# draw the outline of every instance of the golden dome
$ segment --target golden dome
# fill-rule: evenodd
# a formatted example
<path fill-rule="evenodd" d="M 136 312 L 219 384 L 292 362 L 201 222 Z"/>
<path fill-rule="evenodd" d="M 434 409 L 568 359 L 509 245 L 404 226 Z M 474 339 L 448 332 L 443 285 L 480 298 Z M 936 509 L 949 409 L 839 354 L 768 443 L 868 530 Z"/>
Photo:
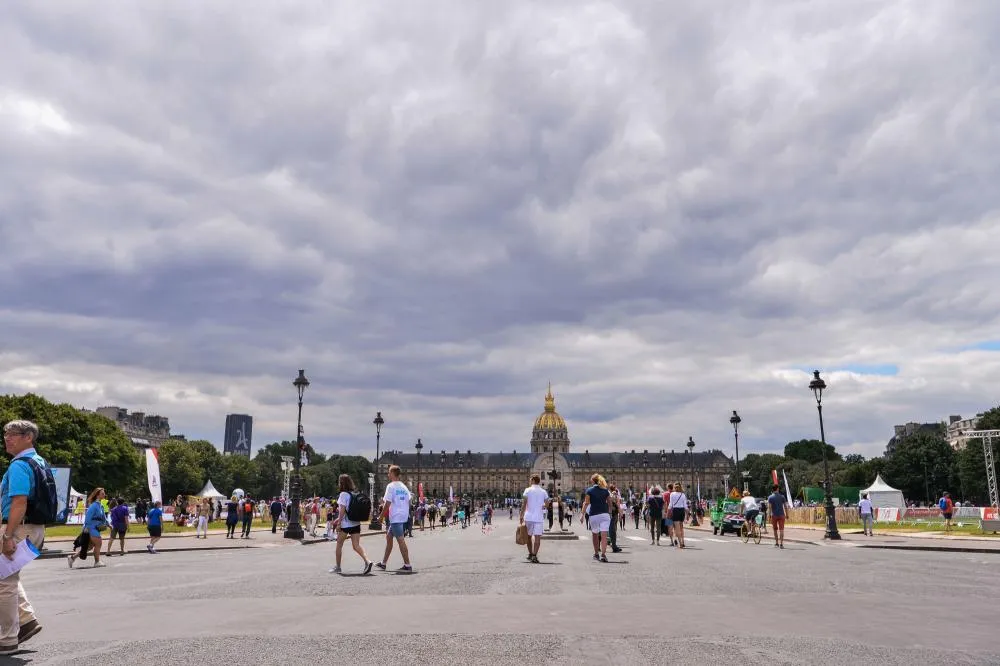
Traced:
<path fill-rule="evenodd" d="M 551 391 L 551 384 L 549 384 L 548 392 L 545 397 L 545 405 L 543 413 L 537 417 L 534 426 L 534 431 L 565 431 L 567 428 L 565 421 L 555 410 L 555 406 L 554 397 Z"/>

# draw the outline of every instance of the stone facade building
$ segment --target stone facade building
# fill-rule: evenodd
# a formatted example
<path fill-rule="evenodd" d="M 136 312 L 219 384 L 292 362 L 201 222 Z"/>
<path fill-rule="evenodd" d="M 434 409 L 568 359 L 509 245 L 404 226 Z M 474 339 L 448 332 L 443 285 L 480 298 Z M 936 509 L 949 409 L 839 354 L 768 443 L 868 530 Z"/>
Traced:
<path fill-rule="evenodd" d="M 116 406 L 106 406 L 95 409 L 96 413 L 115 422 L 122 431 L 129 436 L 133 444 L 141 451 L 147 448 L 157 448 L 165 441 L 171 439 L 169 418 L 156 415 L 148 415 L 143 412 L 134 412 L 130 414 L 127 409 Z"/>
<path fill-rule="evenodd" d="M 428 451 L 421 454 L 386 451 L 378 462 L 378 478 L 382 486 L 389 465 L 399 464 L 403 471 L 403 480 L 416 492 L 417 482 L 423 482 L 427 497 L 445 498 L 451 488 L 456 496 L 472 495 L 478 498 L 519 497 L 533 473 L 539 473 L 550 492 L 577 496 L 588 486 L 593 473 L 600 473 L 625 492 L 629 489 L 640 495 L 649 485 L 681 482 L 686 487 L 691 484 L 692 470 L 703 497 L 713 497 L 723 492 L 725 476 L 733 480 L 735 466 L 732 458 L 715 449 L 691 453 L 685 450 L 629 450 L 612 453 L 573 452 L 566 422 L 557 412 L 551 386 L 545 397 L 543 411 L 535 420 L 528 451 L 490 452 Z"/>

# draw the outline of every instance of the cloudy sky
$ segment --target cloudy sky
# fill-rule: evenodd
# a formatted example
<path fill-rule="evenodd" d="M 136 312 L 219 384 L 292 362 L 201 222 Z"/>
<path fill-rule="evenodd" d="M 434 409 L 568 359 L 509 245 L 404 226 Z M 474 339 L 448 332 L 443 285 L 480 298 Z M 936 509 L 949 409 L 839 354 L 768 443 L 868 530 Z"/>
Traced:
<path fill-rule="evenodd" d="M 420 436 L 428 449 L 527 450 L 531 427 L 550 379 L 576 450 L 680 449 L 690 434 L 701 448 L 732 448 L 731 409 L 744 417 L 741 453 L 781 449 L 787 441 L 819 434 L 809 372 L 820 368 L 830 385 L 824 403 L 829 440 L 845 451 L 880 454 L 896 423 L 969 415 L 1000 403 L 1000 228 L 996 189 L 1000 143 L 1000 5 L 993 3 L 848 2 L 670 3 L 656 1 L 573 2 L 270 3 L 104 3 L 9 3 L 0 24 L 0 232 L 0 308 L 6 320 L 0 350 L 0 392 L 34 392 L 90 409 L 109 403 L 168 416 L 174 432 L 221 442 L 225 413 L 255 415 L 254 446 L 295 435 L 294 376 L 306 368 L 305 433 L 318 450 L 374 454 L 374 411 L 385 416 L 384 447 L 409 450 Z"/>

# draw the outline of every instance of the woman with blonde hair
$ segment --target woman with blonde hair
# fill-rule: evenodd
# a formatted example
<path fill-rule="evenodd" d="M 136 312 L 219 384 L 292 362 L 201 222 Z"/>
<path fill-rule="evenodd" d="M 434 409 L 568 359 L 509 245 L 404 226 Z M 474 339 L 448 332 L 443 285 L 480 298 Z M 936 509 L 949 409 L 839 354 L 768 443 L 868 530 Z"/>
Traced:
<path fill-rule="evenodd" d="M 593 559 L 603 562 L 608 562 L 606 555 L 608 536 L 611 520 L 609 504 L 610 500 L 610 493 L 608 489 L 606 480 L 599 474 L 594 474 L 591 478 L 593 485 L 586 490 L 582 511 L 581 522 L 583 522 L 583 515 L 587 515 L 587 509 L 589 508 L 589 522 L 592 535 L 592 540 L 594 551 Z"/>
<path fill-rule="evenodd" d="M 107 526 L 107 516 L 101 502 L 106 496 L 104 488 L 98 487 L 91 492 L 87 499 L 87 508 L 84 520 L 84 528 L 89 536 L 89 542 L 94 558 L 93 567 L 106 567 L 105 563 L 99 562 L 102 549 L 102 541 L 100 531 Z M 75 554 L 69 555 L 69 565 L 71 569 L 75 560 L 83 557 L 86 553 L 86 545 L 80 555 Z"/>
<path fill-rule="evenodd" d="M 668 507 L 675 535 L 679 543 L 679 548 L 685 549 L 684 534 L 684 521 L 686 516 L 687 500 L 686 496 L 683 491 L 683 487 L 680 483 L 674 482 L 674 490 L 670 494 L 668 503 Z"/>

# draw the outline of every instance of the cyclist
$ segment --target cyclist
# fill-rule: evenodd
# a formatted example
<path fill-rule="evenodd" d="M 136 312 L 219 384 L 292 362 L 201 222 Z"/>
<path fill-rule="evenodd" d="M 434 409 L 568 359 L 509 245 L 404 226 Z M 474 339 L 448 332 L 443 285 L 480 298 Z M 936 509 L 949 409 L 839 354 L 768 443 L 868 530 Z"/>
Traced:
<path fill-rule="evenodd" d="M 755 499 L 746 489 L 741 500 L 741 512 L 748 526 L 753 524 L 760 512 L 757 501 Z"/>

